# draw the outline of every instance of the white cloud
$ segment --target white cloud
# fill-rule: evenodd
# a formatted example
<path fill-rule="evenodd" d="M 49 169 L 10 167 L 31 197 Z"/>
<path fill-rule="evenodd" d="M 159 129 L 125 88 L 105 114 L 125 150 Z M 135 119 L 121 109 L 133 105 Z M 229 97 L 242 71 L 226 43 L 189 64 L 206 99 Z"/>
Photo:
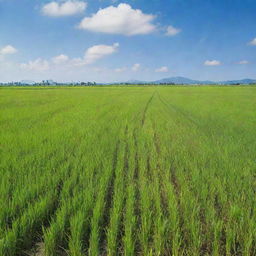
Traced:
<path fill-rule="evenodd" d="M 90 64 L 106 56 L 110 55 L 114 53 L 118 50 L 119 44 L 120 43 L 116 43 L 112 45 L 96 45 L 91 47 L 87 49 L 85 53 L 84 60 L 85 64 Z"/>
<path fill-rule="evenodd" d="M 133 65 L 131 69 L 133 70 L 131 71 L 137 72 L 141 67 L 142 66 L 138 63 L 137 63 Z"/>
<path fill-rule="evenodd" d="M 63 54 L 56 56 L 52 58 L 53 63 L 55 64 L 59 64 L 66 63 L 69 59 L 70 58 L 66 55 Z"/>
<path fill-rule="evenodd" d="M 99 32 L 111 34 L 120 34 L 128 36 L 143 34 L 147 34 L 151 33 L 156 30 L 156 26 L 152 22 L 155 18 L 155 16 L 150 14 L 144 14 L 141 10 L 137 9 L 133 9 L 129 4 L 121 3 L 116 7 L 112 6 L 102 9 L 100 9 L 97 13 L 92 15 L 92 17 L 86 17 L 80 22 L 79 28 L 96 32 Z"/>
<path fill-rule="evenodd" d="M 20 66 L 22 69 L 31 70 L 40 71 L 44 71 L 49 69 L 49 64 L 47 60 L 44 60 L 40 58 L 37 59 L 33 61 L 29 61 L 28 63 L 24 63 L 20 64 Z"/>
<path fill-rule="evenodd" d="M 77 67 L 86 65 L 91 64 L 98 60 L 103 58 L 114 53 L 118 50 L 119 44 L 117 43 L 112 44 L 114 45 L 95 45 L 89 48 L 85 51 L 84 57 L 82 57 L 70 59 L 67 55 L 61 54 L 52 58 L 49 60 L 45 60 L 41 58 L 37 58 L 36 60 L 30 61 L 27 63 L 23 63 L 18 65 L 22 68 L 22 69 L 34 71 L 45 71 L 50 69 L 51 68 L 65 67 L 67 70 L 73 67 Z M 55 64 L 56 66 L 52 65 Z M 59 65 L 62 64 L 64 65 Z"/>
<path fill-rule="evenodd" d="M 112 45 L 95 45 L 87 49 L 83 57 L 80 57 L 71 59 L 66 55 L 62 54 L 58 56 L 52 58 L 52 62 L 55 64 L 66 64 L 70 66 L 82 66 L 94 63 L 98 60 L 103 58 L 116 52 L 118 52 L 117 51 L 119 47 L 119 43 L 115 43 Z"/>
<path fill-rule="evenodd" d="M 256 38 L 253 39 L 253 40 L 249 42 L 249 45 L 256 46 Z"/>
<path fill-rule="evenodd" d="M 118 68 L 114 69 L 115 72 L 120 73 L 125 72 L 127 69 L 124 67 L 120 67 L 122 68 Z"/>
<path fill-rule="evenodd" d="M 42 7 L 42 13 L 45 15 L 54 17 L 65 16 L 69 16 L 77 14 L 82 12 L 86 9 L 87 5 L 87 3 L 82 1 L 70 0 L 67 1 L 62 3 L 59 3 L 55 1 L 54 1 L 47 4 Z"/>
<path fill-rule="evenodd" d="M 238 62 L 238 64 L 243 65 L 249 64 L 249 61 L 245 60 L 242 60 Z"/>
<path fill-rule="evenodd" d="M 181 30 L 174 27 L 170 25 L 170 26 L 167 27 L 166 34 L 164 35 L 170 36 L 174 36 L 179 33 L 181 32 Z"/>
<path fill-rule="evenodd" d="M 72 66 L 82 66 L 87 64 L 84 59 L 85 58 L 73 58 L 70 62 L 69 64 Z"/>
<path fill-rule="evenodd" d="M 204 63 L 204 65 L 209 66 L 217 66 L 221 65 L 221 62 L 217 60 L 206 60 Z"/>
<path fill-rule="evenodd" d="M 162 67 L 161 67 L 155 70 L 155 72 L 157 72 L 162 73 L 160 72 L 164 73 L 169 71 L 168 67 L 164 66 Z"/>
<path fill-rule="evenodd" d="M 4 55 L 13 54 L 17 52 L 17 49 L 10 45 L 8 45 L 4 46 L 4 47 L 0 49 L 0 55 Z"/>

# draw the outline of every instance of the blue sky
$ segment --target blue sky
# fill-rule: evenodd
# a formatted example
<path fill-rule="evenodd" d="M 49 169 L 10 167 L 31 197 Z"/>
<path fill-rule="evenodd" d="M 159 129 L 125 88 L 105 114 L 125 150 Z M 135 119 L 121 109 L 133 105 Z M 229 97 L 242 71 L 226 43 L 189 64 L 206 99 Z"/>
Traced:
<path fill-rule="evenodd" d="M 173 76 L 183 76 L 195 79 L 216 81 L 220 80 L 250 78 L 256 78 L 256 0 L 132 0 L 128 1 L 108 0 L 48 0 L 0 0 L 0 82 L 28 79 L 38 81 L 45 79 L 52 79 L 58 81 L 90 81 L 105 82 L 124 81 L 132 79 L 147 80 L 153 80 Z"/>

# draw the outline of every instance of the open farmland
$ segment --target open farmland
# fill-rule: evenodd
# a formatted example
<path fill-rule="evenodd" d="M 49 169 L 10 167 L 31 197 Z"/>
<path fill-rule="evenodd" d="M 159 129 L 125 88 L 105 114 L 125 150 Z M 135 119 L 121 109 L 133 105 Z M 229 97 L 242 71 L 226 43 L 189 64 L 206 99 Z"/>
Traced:
<path fill-rule="evenodd" d="M 152 87 L 58 88 L 1 88 L 0 93 L 0 141 L 1 145 L 0 184 L 0 256 L 23 255 L 36 255 L 41 256 L 70 255 L 74 256 L 87 255 L 146 255 L 256 255 L 256 88 L 250 87 Z"/>

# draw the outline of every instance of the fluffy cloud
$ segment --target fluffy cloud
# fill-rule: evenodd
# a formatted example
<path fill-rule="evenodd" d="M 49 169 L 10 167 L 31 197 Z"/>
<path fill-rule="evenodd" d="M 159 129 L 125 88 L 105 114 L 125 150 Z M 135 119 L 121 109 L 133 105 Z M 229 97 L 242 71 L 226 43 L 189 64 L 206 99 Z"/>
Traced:
<path fill-rule="evenodd" d="M 117 7 L 112 6 L 102 9 L 100 9 L 97 13 L 92 15 L 92 17 L 86 17 L 80 22 L 79 28 L 91 31 L 112 34 L 120 34 L 128 36 L 144 34 L 149 34 L 156 30 L 156 26 L 152 22 L 155 18 L 155 16 L 150 14 L 144 14 L 141 10 L 137 9 L 133 9 L 129 4 L 120 3 Z"/>
<path fill-rule="evenodd" d="M 133 70 L 131 71 L 137 72 L 140 68 L 142 66 L 138 63 L 137 63 L 133 65 L 131 69 Z"/>
<path fill-rule="evenodd" d="M 253 40 L 249 42 L 249 46 L 250 45 L 256 46 L 256 38 L 253 39 Z"/>
<path fill-rule="evenodd" d="M 40 58 L 37 59 L 33 61 L 29 61 L 28 63 L 23 63 L 19 66 L 22 68 L 28 70 L 40 71 L 44 71 L 49 69 L 49 65 L 48 61 L 44 60 Z"/>
<path fill-rule="evenodd" d="M 249 61 L 245 60 L 242 60 L 238 62 L 238 64 L 243 65 L 249 64 Z"/>
<path fill-rule="evenodd" d="M 59 64 L 66 63 L 69 59 L 69 57 L 63 54 L 61 54 L 61 55 L 53 57 L 52 60 L 54 64 Z"/>
<path fill-rule="evenodd" d="M 164 73 L 169 71 L 168 67 L 164 66 L 162 67 L 161 67 L 155 70 L 155 72 L 157 72 L 162 73 L 160 72 Z"/>
<path fill-rule="evenodd" d="M 114 53 L 118 50 L 119 44 L 117 43 L 112 44 L 114 45 L 95 45 L 91 47 L 86 50 L 84 56 L 80 58 L 75 58 L 71 59 L 66 55 L 62 54 L 54 57 L 49 60 L 46 60 L 39 58 L 33 61 L 29 61 L 28 63 L 23 63 L 19 65 L 22 69 L 34 71 L 45 71 L 50 69 L 50 67 L 64 67 L 68 68 L 76 66 L 82 66 L 94 63 L 96 61 Z M 54 63 L 57 66 L 53 66 Z M 120 71 L 118 72 L 121 72 L 121 68 Z"/>
<path fill-rule="evenodd" d="M 167 27 L 166 34 L 164 35 L 170 36 L 174 36 L 179 33 L 181 32 L 181 30 L 174 27 L 170 25 L 170 26 Z"/>
<path fill-rule="evenodd" d="M 110 55 L 114 53 L 118 50 L 119 44 L 120 43 L 116 43 L 112 45 L 96 45 L 91 47 L 87 49 L 85 53 L 84 60 L 85 64 L 90 64 L 106 56 Z"/>
<path fill-rule="evenodd" d="M 47 4 L 42 7 L 42 13 L 45 15 L 54 17 L 65 16 L 69 16 L 77 14 L 83 12 L 86 8 L 87 4 L 86 3 L 82 1 L 68 0 L 68 1 L 61 3 L 56 2 L 54 1 Z"/>
<path fill-rule="evenodd" d="M 4 47 L 0 49 L 0 55 L 4 55 L 13 54 L 17 52 L 17 49 L 10 45 L 8 45 L 4 46 Z"/>
<path fill-rule="evenodd" d="M 217 66 L 221 65 L 221 62 L 217 60 L 206 60 L 204 63 L 204 65 L 209 66 Z"/>
<path fill-rule="evenodd" d="M 87 49 L 85 53 L 83 58 L 75 58 L 73 59 L 69 62 L 71 66 L 82 66 L 94 63 L 95 62 L 98 60 L 103 58 L 114 53 L 118 50 L 119 46 L 119 43 L 115 43 L 112 45 L 95 45 Z"/>

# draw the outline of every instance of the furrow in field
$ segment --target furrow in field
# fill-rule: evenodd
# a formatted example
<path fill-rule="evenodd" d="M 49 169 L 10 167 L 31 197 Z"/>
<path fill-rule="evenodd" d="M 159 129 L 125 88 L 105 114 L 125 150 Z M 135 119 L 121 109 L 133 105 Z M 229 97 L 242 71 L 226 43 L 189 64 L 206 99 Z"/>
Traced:
<path fill-rule="evenodd" d="M 256 228 L 254 160 L 254 143 L 250 141 L 254 134 L 254 112 L 252 101 L 252 91 L 242 100 L 240 91 L 246 92 L 247 88 L 196 88 L 156 87 L 124 88 L 117 88 L 64 89 L 49 90 L 46 94 L 30 91 L 14 93 L 17 89 L 9 90 L 7 99 L 2 99 L 9 104 L 11 98 L 15 98 L 14 107 L 4 109 L 8 123 L 4 121 L 1 141 L 3 150 L 0 167 L 0 205 L 5 207 L 0 212 L 0 256 L 21 256 L 29 254 L 39 256 L 56 256 L 115 255 L 176 256 L 195 255 L 256 256 Z M 235 95 L 227 93 L 233 91 L 238 95 L 230 100 Z M 68 110 L 60 110 L 65 107 L 74 106 Z"/>
<path fill-rule="evenodd" d="M 68 177 L 71 170 L 70 162 L 70 158 L 64 157 L 58 158 L 54 157 L 54 153 L 50 152 L 46 157 L 51 164 L 48 168 L 50 169 L 46 171 L 37 178 L 37 183 L 32 183 L 28 189 L 28 187 L 24 188 L 25 187 L 11 186 L 13 189 L 10 194 L 9 198 L 3 198 L 3 200 L 9 199 L 5 202 L 10 206 L 1 211 L 0 217 L 0 229 L 7 229 L 12 227 L 12 223 L 18 218 L 26 211 L 27 207 L 37 203 L 48 190 L 48 187 L 55 188 L 59 191 L 58 196 L 61 191 L 64 177 Z M 69 154 L 69 157 L 75 154 L 76 149 L 71 147 Z M 56 173 L 59 172 L 60 176 L 50 174 Z M 25 166 L 21 168 L 26 169 Z"/>
<path fill-rule="evenodd" d="M 40 186 L 37 185 L 39 184 L 32 184 L 32 185 L 29 189 L 25 187 L 24 191 L 19 189 L 19 191 L 15 190 L 16 193 L 15 198 L 9 199 L 9 207 L 5 208 L 1 213 L 0 217 L 1 221 L 1 225 L 0 226 L 3 230 L 5 229 L 7 230 L 12 228 L 12 223 L 18 218 L 26 211 L 28 207 L 33 205 L 34 204 L 35 204 L 42 199 L 43 195 L 49 191 L 49 189 L 44 182 L 47 181 L 48 186 L 52 188 L 56 188 L 57 191 L 61 191 L 61 183 L 64 182 L 60 178 L 56 180 L 54 175 L 53 179 L 49 179 L 49 173 L 47 173 L 47 175 L 42 177 Z M 66 169 L 65 168 L 65 164 L 61 163 L 63 164 L 59 164 L 58 168 Z M 68 169 L 67 167 L 66 170 Z"/>
<path fill-rule="evenodd" d="M 63 191 L 61 204 L 58 211 L 49 228 L 44 230 L 44 241 L 46 254 L 50 256 L 60 253 L 66 250 L 68 250 L 75 255 L 84 251 L 88 243 L 89 229 L 90 216 L 94 201 L 94 194 L 97 193 L 100 188 L 98 182 L 105 173 L 100 171 L 102 170 L 104 165 L 108 166 L 110 162 L 103 152 L 95 152 L 93 147 L 89 152 L 83 152 L 86 150 L 87 140 L 81 142 L 81 144 L 78 148 L 78 152 L 73 156 L 74 160 L 71 167 L 71 177 L 66 177 Z"/>
<path fill-rule="evenodd" d="M 214 188 L 214 184 L 209 184 L 207 178 L 204 182 L 201 177 L 205 175 L 194 167 L 192 170 L 184 168 L 184 171 L 178 171 L 178 177 L 172 170 L 171 174 L 171 179 L 177 198 L 180 198 L 179 193 L 182 193 L 182 200 L 178 200 L 178 205 L 181 210 L 179 210 L 179 216 L 181 216 L 181 228 L 183 241 L 182 246 L 187 252 L 191 252 L 202 255 L 208 254 L 212 254 L 216 255 L 223 252 L 221 243 L 216 243 L 217 239 L 219 241 L 224 240 L 224 245 L 226 239 L 222 232 L 223 224 L 217 219 L 216 219 L 214 207 L 210 202 L 214 202 L 215 201 L 208 200 L 204 194 L 209 190 Z M 175 112 L 179 113 L 194 124 L 195 124 L 195 128 L 199 128 L 199 131 L 202 131 L 202 126 L 198 125 L 197 121 L 185 112 L 167 102 L 160 96 L 158 97 L 167 108 L 169 104 L 169 109 L 173 109 Z M 223 210 L 226 203 L 220 202 L 217 198 L 215 206 L 218 210 L 221 209 Z M 173 170 L 177 170 L 177 166 L 172 166 Z M 184 201 L 185 196 L 190 203 Z M 226 218 L 222 214 L 221 219 Z M 186 220 L 191 219 L 190 223 Z M 217 194 L 215 198 L 219 197 Z"/>
<path fill-rule="evenodd" d="M 26 208 L 28 204 L 36 199 L 43 193 L 44 193 L 44 190 L 45 185 L 43 185 L 44 187 L 42 188 L 35 187 L 36 193 L 27 189 L 27 188 L 21 190 L 21 188 L 13 186 L 11 186 L 12 182 L 10 180 L 10 186 L 8 191 L 9 197 L 5 196 L 4 195 L 3 200 L 7 200 L 8 204 L 11 204 L 10 207 L 4 209 L 6 210 L 1 212 L 0 220 L 2 220 L 0 226 L 8 224 L 8 226 L 11 226 L 12 221 L 16 218 L 21 214 L 21 209 Z M 63 161 L 67 163 L 70 159 L 70 157 L 66 157 L 60 161 L 56 156 L 58 150 L 56 149 L 43 156 L 47 159 L 48 159 L 47 163 L 51 163 L 50 167 L 46 166 L 45 168 L 53 168 L 57 170 L 63 165 Z M 13 206 L 12 205 L 12 201 L 13 193 L 17 191 L 17 196 L 19 200 L 14 201 Z M 6 214 L 4 213 L 11 210 L 9 209 L 12 209 L 12 213 L 8 212 L 8 217 L 8 221 L 4 221 Z M 72 149 L 74 151 L 77 146 L 76 145 L 70 150 L 69 155 L 75 156 L 75 153 L 72 153 Z M 30 166 L 28 162 L 28 166 L 24 166 L 23 168 L 25 169 L 27 168 L 31 168 L 31 164 Z M 22 201 L 20 197 L 24 195 L 24 194 L 27 195 Z M 48 179 L 49 175 L 44 175 L 45 173 L 44 172 L 43 177 L 45 176 L 46 179 Z M 42 179 L 40 175 L 38 179 Z M 12 188 L 16 190 L 12 191 L 11 190 Z M 40 183 L 45 184 L 43 181 Z M 79 137 L 77 141 L 78 143 L 79 141 Z M 24 158 L 24 154 L 23 156 L 19 156 Z M 23 193 L 23 190 L 24 190 L 25 193 Z M 47 144 L 48 140 L 46 140 Z M 48 181 L 45 183 L 49 183 Z M 71 147 L 70 144 L 69 147 Z M 56 162 L 56 164 L 53 163 Z M 34 185 L 33 183 L 32 186 Z"/>
<path fill-rule="evenodd" d="M 157 127 L 156 122 L 154 119 L 151 119 L 152 126 L 153 130 L 153 141 L 155 150 L 156 164 L 156 169 L 158 170 L 160 186 L 163 188 L 164 186 L 163 181 L 164 183 L 164 173 L 166 172 L 166 168 L 164 164 L 166 157 L 161 149 L 162 144 L 160 135 L 159 134 L 159 127 Z M 160 190 L 161 200 L 162 210 L 165 216 L 166 215 L 167 215 L 167 200 L 165 191 L 162 189 Z"/>
<path fill-rule="evenodd" d="M 129 149 L 128 168 L 127 179 L 125 189 L 125 203 L 123 221 L 123 228 L 122 245 L 121 249 L 123 253 L 119 254 L 129 256 L 135 255 L 136 245 L 136 236 L 134 235 L 136 228 L 136 219 L 137 214 L 135 211 L 137 208 L 136 200 L 137 182 L 137 177 L 135 176 L 135 172 L 138 167 L 138 156 L 136 156 L 137 152 L 135 138 L 135 131 L 131 129 L 129 136 L 128 143 Z"/>
<path fill-rule="evenodd" d="M 154 226 L 153 255 L 180 255 L 181 251 L 180 250 L 181 235 L 180 230 L 180 220 L 178 203 L 179 197 L 174 191 L 174 187 L 171 181 L 171 175 L 170 164 L 168 160 L 171 156 L 166 149 L 169 144 L 159 133 L 161 130 L 161 125 L 156 118 L 154 111 L 151 120 L 152 129 L 151 134 L 152 144 L 152 153 L 151 160 L 153 179 L 153 192 L 152 190 L 154 205 Z M 156 110 L 159 111 L 158 107 Z M 163 144 L 167 143 L 166 146 Z"/>
<path fill-rule="evenodd" d="M 108 236 L 107 234 L 108 230 L 108 226 L 111 220 L 110 213 L 111 215 L 111 210 L 114 206 L 115 202 L 115 183 L 116 185 L 118 179 L 118 175 L 120 171 L 120 166 L 122 165 L 123 157 L 123 144 L 119 137 L 117 144 L 114 154 L 113 158 L 112 169 L 112 174 L 110 180 L 109 185 L 106 192 L 105 199 L 104 212 L 103 216 L 102 225 L 100 228 L 99 233 L 100 234 L 99 241 L 99 254 L 101 255 L 105 255 L 108 250 L 108 241 L 107 243 Z"/>
<path fill-rule="evenodd" d="M 154 92 L 147 102 L 144 109 L 143 109 L 141 122 L 141 126 L 143 127 L 146 119 L 146 115 L 150 104 L 152 101 L 155 95 L 155 92 Z"/>
<path fill-rule="evenodd" d="M 140 203 L 139 205 L 140 198 L 139 177 L 139 172 L 140 168 L 139 163 L 140 156 L 139 149 L 139 140 L 138 135 L 139 129 L 135 127 L 132 134 L 134 147 L 134 170 L 133 177 L 129 178 L 132 180 L 133 178 L 133 185 L 130 189 L 129 193 L 131 194 L 130 197 L 130 201 L 131 200 L 130 204 L 132 204 L 134 208 L 133 212 L 136 217 L 135 219 L 131 219 L 133 220 L 136 227 L 138 227 L 140 222 Z M 130 248 L 126 248 L 130 254 L 133 250 L 134 251 L 138 252 L 140 250 L 140 246 L 138 236 L 139 235 L 135 233 L 133 237 L 132 238 L 132 234 L 130 238 Z M 133 227 L 131 227 L 131 230 L 133 230 Z"/>
<path fill-rule="evenodd" d="M 92 214 L 93 208 L 95 203 L 94 199 L 97 188 L 97 182 L 100 178 L 102 174 L 99 170 L 102 168 L 99 169 L 89 170 L 88 175 L 82 177 L 80 184 L 82 185 L 82 188 L 80 194 L 82 193 L 81 203 L 77 211 L 74 211 L 70 219 L 70 235 L 68 241 L 68 253 L 71 255 L 77 255 L 75 256 L 83 255 L 88 248 L 89 244 L 88 238 L 90 233 L 90 221 Z"/>
<path fill-rule="evenodd" d="M 167 102 L 167 100 L 162 97 L 164 96 L 162 96 L 158 93 L 157 93 L 160 100 L 165 107 L 166 105 L 166 108 L 170 110 L 178 113 L 186 119 L 188 120 L 195 125 L 195 126 L 200 127 L 200 125 L 198 121 L 194 118 L 194 116 L 193 118 L 191 113 L 188 113 L 182 109 L 177 106 L 174 105 L 169 102 Z"/>
<path fill-rule="evenodd" d="M 188 178 L 186 173 L 190 170 L 185 171 L 181 169 L 181 170 L 171 164 L 169 180 L 172 185 L 173 195 L 175 199 L 171 199 L 175 201 L 176 208 L 175 213 L 176 223 L 179 223 L 179 228 L 176 226 L 180 233 L 179 242 L 182 249 L 187 253 L 191 252 L 196 255 L 200 255 L 201 241 L 201 229 L 200 210 L 200 206 L 198 198 L 193 192 L 193 187 L 190 180 Z M 176 251 L 176 255 L 179 253 Z"/>
<path fill-rule="evenodd" d="M 172 253 L 172 255 L 179 255 L 183 250 L 186 254 L 193 248 L 193 253 L 198 254 L 200 250 L 201 240 L 200 241 L 201 227 L 199 216 L 199 209 L 198 198 L 193 192 L 193 186 L 190 175 L 190 170 L 185 167 L 182 168 L 182 161 L 178 164 L 173 160 L 179 158 L 179 152 L 175 152 L 167 143 L 165 148 L 168 150 L 163 152 L 164 160 L 164 166 L 165 174 L 163 185 L 165 192 L 168 196 L 166 199 L 168 214 L 167 228 L 169 237 L 165 248 L 167 252 Z M 157 151 L 157 145 L 155 142 L 155 147 Z M 168 142 L 166 141 L 162 141 L 163 144 Z M 159 100 L 163 103 L 159 95 Z M 163 107 L 167 107 L 165 103 Z M 190 200 L 190 204 L 186 203 Z M 173 125 L 172 121 L 168 120 Z M 192 220 L 189 223 L 188 219 Z M 159 123 L 156 122 L 154 126 Z"/>
<path fill-rule="evenodd" d="M 122 179 L 124 180 L 120 189 L 122 192 L 121 196 L 122 204 L 120 208 L 119 209 L 120 219 L 119 228 L 117 236 L 117 254 L 120 255 L 124 250 L 122 239 L 124 236 L 125 229 L 124 225 L 125 217 L 125 212 L 126 194 L 125 194 L 127 186 L 127 182 L 131 171 L 130 163 L 129 159 L 131 158 L 131 150 L 129 146 L 129 130 L 130 130 L 127 125 L 127 128 L 125 138 L 126 142 L 125 143 L 125 149 L 124 162 L 123 171 L 124 171 Z"/>
<path fill-rule="evenodd" d="M 115 179 L 113 189 L 113 193 L 112 206 L 108 208 L 110 208 L 109 216 L 109 220 L 106 234 L 107 246 L 106 254 L 110 256 L 115 255 L 121 250 L 121 246 L 122 226 L 121 224 L 123 220 L 124 196 L 126 179 L 129 166 L 128 167 L 128 162 L 129 154 L 127 141 L 128 137 L 128 126 L 126 126 L 124 134 L 122 140 L 122 154 L 119 158 L 120 163 L 117 166 L 115 173 Z"/>
<path fill-rule="evenodd" d="M 107 226 L 110 221 L 111 209 L 114 203 L 113 197 L 114 195 L 113 191 L 115 182 L 117 178 L 116 174 L 118 170 L 118 166 L 122 163 L 122 158 L 123 142 L 119 136 L 119 138 L 116 147 L 113 151 L 112 163 L 111 168 L 104 164 L 101 168 L 105 171 L 96 179 L 96 183 L 98 181 L 99 185 L 95 185 L 94 189 L 95 193 L 94 204 L 94 208 L 89 219 L 87 218 L 86 223 L 90 222 L 89 232 L 86 239 L 82 241 L 85 246 L 79 246 L 79 240 L 81 245 L 81 239 L 73 239 L 76 243 L 75 245 L 78 249 L 79 253 L 75 253 L 75 250 L 70 251 L 71 255 L 80 255 L 81 251 L 86 252 L 92 255 L 99 254 L 103 254 L 107 251 L 106 234 Z M 74 227 L 73 231 L 74 235 L 76 233 Z M 106 134 L 110 130 L 106 129 Z M 83 251 L 79 248 L 84 247 Z M 74 244 L 73 241 L 70 245 Z M 105 178 L 101 177 L 105 175 Z M 98 135 L 101 136 L 101 134 Z"/>
<path fill-rule="evenodd" d="M 150 163 L 149 156 L 146 149 L 145 152 L 145 146 L 142 139 L 143 131 L 143 126 L 145 125 L 147 112 L 155 94 L 155 91 L 147 101 L 140 115 L 136 115 L 136 120 L 133 120 L 134 126 L 132 134 L 134 149 L 134 159 L 132 162 L 134 166 L 133 175 L 133 186 L 128 188 L 129 190 L 128 204 L 133 205 L 134 209 L 128 210 L 127 208 L 127 214 L 132 221 L 132 225 L 127 224 L 124 248 L 128 255 L 136 255 L 141 253 L 146 256 L 150 251 L 149 243 L 152 220 L 151 219 L 151 210 L 149 183 L 147 175 L 148 173 L 150 176 Z M 132 236 L 131 232 L 134 228 L 136 224 L 138 232 Z M 137 218 L 132 218 L 131 213 L 134 213 Z"/>
<path fill-rule="evenodd" d="M 99 185 L 96 197 L 95 207 L 94 207 L 91 220 L 91 229 L 89 241 L 89 247 L 88 251 L 89 255 L 99 255 L 102 250 L 100 242 L 102 242 L 104 238 L 104 228 L 106 225 L 104 218 L 104 211 L 109 211 L 109 209 L 106 209 L 106 205 L 109 208 L 112 203 L 112 193 L 113 185 L 111 182 L 113 176 L 120 161 L 122 161 L 121 152 L 122 148 L 121 145 L 117 144 L 110 166 L 104 166 L 104 171 L 101 176 L 99 181 Z M 109 199 L 107 202 L 108 190 L 111 194 L 109 195 Z M 108 205 L 105 204 L 108 203 Z"/>
<path fill-rule="evenodd" d="M 89 227 L 90 222 L 89 222 L 91 215 L 94 202 L 93 198 L 94 194 L 95 185 L 93 181 L 93 176 L 97 180 L 96 170 L 93 170 L 94 174 L 90 177 L 84 177 L 82 182 L 87 184 L 80 193 L 82 193 L 81 203 L 77 210 L 73 212 L 70 218 L 70 235 L 68 239 L 68 251 L 70 255 L 83 255 L 83 253 L 88 247 L 88 242 L 87 238 L 89 235 Z"/>
<path fill-rule="evenodd" d="M 139 161 L 139 173 L 138 177 L 139 199 L 139 217 L 138 221 L 139 227 L 138 238 L 140 247 L 139 248 L 140 252 L 144 255 L 149 255 L 150 253 L 150 248 L 149 244 L 151 241 L 151 236 L 150 236 L 152 229 L 152 204 L 151 197 L 150 184 L 148 179 L 146 175 L 147 171 L 146 169 L 147 167 L 147 158 L 142 156 Z"/>
<path fill-rule="evenodd" d="M 19 218 L 14 222 L 11 230 L 7 231 L 4 237 L 0 241 L 0 255 L 20 255 L 20 252 L 27 248 L 31 248 L 38 238 L 39 234 L 41 233 L 41 229 L 44 224 L 45 226 L 49 219 L 54 213 L 58 199 L 59 198 L 55 190 L 48 192 L 46 196 L 39 201 L 34 205 L 28 208 L 26 212 Z"/>
<path fill-rule="evenodd" d="M 105 209 L 101 210 L 99 218 L 99 223 L 97 223 L 96 214 L 94 210 L 96 206 L 99 207 L 99 201 L 100 199 L 102 203 L 102 199 L 103 198 L 99 199 L 99 192 L 102 189 L 104 177 L 108 174 L 109 170 L 114 170 L 118 160 L 119 148 L 119 141 L 118 141 L 113 152 L 113 156 L 111 161 L 107 161 L 101 162 L 97 168 L 92 173 L 92 168 L 87 171 L 87 175 L 83 177 L 80 183 L 82 186 L 81 191 L 78 195 L 82 193 L 81 203 L 77 210 L 74 210 L 70 219 L 70 236 L 68 240 L 68 253 L 75 256 L 84 255 L 89 249 L 90 245 L 89 240 L 92 230 L 92 222 L 94 222 L 94 225 L 98 225 L 99 230 L 95 232 L 97 233 L 100 245 L 102 241 L 102 234 L 103 230 L 100 230 L 104 224 Z M 112 185 L 108 185 L 104 182 L 105 189 L 105 193 L 106 199 L 108 196 L 108 191 L 111 189 Z M 109 207 L 108 203 L 106 203 L 106 207 Z M 110 200 L 111 194 L 108 200 Z"/>
<path fill-rule="evenodd" d="M 45 190 L 44 193 L 40 194 L 35 202 L 31 201 L 26 204 L 26 208 L 22 211 L 19 211 L 17 216 L 9 223 L 9 227 L 6 227 L 1 240 L 0 250 L 6 252 L 11 252 L 15 255 L 18 250 L 27 250 L 31 251 L 30 248 L 33 248 L 38 241 L 40 241 L 40 237 L 42 236 L 42 227 L 48 226 L 50 218 L 54 215 L 57 210 L 59 206 L 59 200 L 63 185 L 63 179 L 54 176 L 58 179 L 53 180 L 50 184 L 50 189 Z"/>
<path fill-rule="evenodd" d="M 153 212 L 152 189 L 152 172 L 150 160 L 150 148 L 148 140 L 148 135 L 147 131 L 148 127 L 148 122 L 145 122 L 143 127 L 138 134 L 138 157 L 139 155 L 138 164 L 138 204 L 139 208 L 138 215 L 138 232 L 137 236 L 139 247 L 137 251 L 138 254 L 146 255 L 150 255 L 153 253 L 151 245 L 153 241 L 152 233 L 153 231 Z"/>
<path fill-rule="evenodd" d="M 151 190 L 152 198 L 152 221 L 153 219 L 152 227 L 152 231 L 151 245 L 150 245 L 152 249 L 153 255 L 162 255 L 164 252 L 165 239 L 164 236 L 166 232 L 166 221 L 162 207 L 161 200 L 160 173 L 161 172 L 159 164 L 157 163 L 158 161 L 159 156 L 157 156 L 154 146 L 151 150 L 152 153 L 150 159 L 151 174 L 152 178 L 151 184 L 152 192 Z"/>
<path fill-rule="evenodd" d="M 52 220 L 49 227 L 44 227 L 44 236 L 45 254 L 48 256 L 52 256 L 60 254 L 64 252 L 67 247 L 67 233 L 66 233 L 70 226 L 70 218 L 73 212 L 78 210 L 82 200 L 82 195 L 76 192 L 79 186 L 79 179 L 77 175 L 73 173 L 69 179 L 65 180 L 62 191 L 61 196 L 60 204 L 56 213 L 56 214 Z"/>

